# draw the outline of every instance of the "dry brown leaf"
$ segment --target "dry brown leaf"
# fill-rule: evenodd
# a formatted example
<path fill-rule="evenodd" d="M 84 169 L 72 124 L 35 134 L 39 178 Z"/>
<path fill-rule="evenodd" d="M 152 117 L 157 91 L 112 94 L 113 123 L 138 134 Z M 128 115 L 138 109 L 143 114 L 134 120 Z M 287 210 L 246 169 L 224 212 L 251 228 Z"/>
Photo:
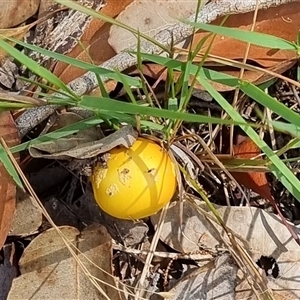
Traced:
<path fill-rule="evenodd" d="M 17 189 L 16 198 L 17 198 L 16 209 L 12 223 L 10 227 L 9 234 L 11 236 L 27 236 L 36 232 L 42 223 L 43 216 L 41 211 L 34 202 L 28 193 L 23 192 L 21 189 Z"/>
<path fill-rule="evenodd" d="M 268 257 L 273 256 L 279 267 L 279 275 L 276 279 L 272 277 L 268 277 L 268 283 L 270 288 L 274 288 L 282 297 L 288 292 L 292 293 L 294 299 L 300 299 L 299 283 L 296 279 L 299 275 L 299 269 L 300 265 L 299 258 L 299 246 L 276 215 L 268 213 L 261 209 L 250 207 L 229 207 L 214 205 L 218 213 L 225 224 L 229 228 L 237 235 L 237 239 L 248 252 L 255 262 L 263 255 Z M 182 253 L 195 253 L 202 247 L 208 249 L 218 249 L 223 243 L 223 239 L 228 241 L 224 229 L 219 225 L 209 220 L 204 213 L 200 212 L 196 209 L 197 205 L 211 216 L 214 216 L 209 210 L 205 203 L 199 201 L 195 196 L 189 195 L 184 195 L 185 199 L 189 198 L 189 200 L 183 200 L 182 207 L 180 201 L 174 202 L 169 206 L 165 219 L 160 237 L 162 241 L 174 249 Z M 251 288 L 247 289 L 247 298 L 245 295 L 245 286 L 247 283 L 246 278 L 239 290 L 241 297 L 237 295 L 236 299 L 256 299 Z M 151 220 L 154 226 L 158 224 L 160 214 L 151 216 Z M 294 230 L 300 233 L 300 229 L 293 225 Z M 196 201 L 196 205 L 193 206 L 190 201 Z M 182 214 L 182 218 L 174 217 Z"/>
<path fill-rule="evenodd" d="M 224 253 L 216 258 L 215 262 L 210 262 L 200 268 L 196 268 L 185 276 L 176 282 L 176 284 L 168 291 L 171 296 L 166 299 L 171 300 L 198 300 L 202 298 L 200 295 L 205 294 L 205 299 L 219 299 L 234 300 L 235 298 L 236 274 L 238 269 L 231 256 L 227 253 Z"/>
<path fill-rule="evenodd" d="M 268 9 L 259 11 L 256 24 L 254 31 L 280 37 L 289 41 L 296 41 L 299 28 L 300 28 L 300 2 L 295 3 L 291 3 Z M 290 68 L 296 62 L 297 56 L 296 52 L 292 51 L 272 49 L 251 45 L 247 61 L 250 64 L 258 65 L 263 68 L 281 74 Z M 245 55 L 247 44 L 244 42 L 236 40 L 232 38 L 217 35 L 210 50 L 210 54 L 239 61 L 242 61 Z M 236 28 L 250 31 L 253 20 L 253 12 L 244 14 L 230 15 L 226 21 L 224 26 Z M 260 84 L 269 80 L 272 76 L 265 73 L 253 71 L 245 71 L 243 79 L 256 84 Z M 192 46 L 194 49 L 197 44 L 207 33 L 200 32 L 195 34 Z M 233 70 L 225 67 L 223 72 L 234 77 L 239 77 L 239 69 Z M 234 89 L 214 82 L 214 87 L 220 91 L 226 91 Z M 205 45 L 209 45 L 211 38 L 209 38 L 200 52 L 205 53 L 206 49 Z M 218 19 L 211 24 L 220 24 L 222 20 Z M 201 58 L 196 58 L 195 62 L 201 61 Z M 209 57 L 206 64 L 209 64 Z"/>
<path fill-rule="evenodd" d="M 300 27 L 300 2 L 295 3 L 291 3 L 266 10 L 259 11 L 255 31 L 273 35 L 292 41 L 296 41 L 298 30 Z M 250 51 L 248 59 L 248 63 L 253 62 L 266 70 L 281 74 L 291 67 L 296 61 L 296 53 L 292 51 L 275 50 L 251 45 Z M 241 61 L 245 55 L 246 43 L 222 36 L 217 36 L 210 51 L 210 54 L 234 60 Z M 250 30 L 253 17 L 253 12 L 244 14 L 230 15 L 226 21 L 225 25 L 229 27 L 239 28 L 245 30 Z M 270 74 L 262 72 L 245 70 L 243 79 L 256 84 L 261 84 L 273 77 Z M 160 77 L 161 81 L 166 79 L 166 73 L 161 75 L 163 67 L 152 64 L 148 64 L 143 70 L 144 74 L 156 79 Z M 217 65 L 217 70 L 235 77 L 239 77 L 239 69 L 224 66 L 220 69 L 220 65 L 214 62 L 208 58 L 204 66 L 214 69 Z M 228 91 L 234 89 L 234 87 L 226 86 L 220 83 L 212 82 L 213 87 L 219 91 Z M 208 33 L 199 32 L 195 34 L 193 42 L 193 49 L 198 44 L 201 39 L 205 37 Z M 178 60 L 186 61 L 186 55 L 179 55 Z M 204 53 L 208 44 L 211 39 L 209 39 L 200 52 Z M 200 62 L 202 55 L 195 58 L 194 62 Z M 175 81 L 180 76 L 180 72 L 175 72 Z M 194 87 L 201 89 L 203 87 L 197 82 Z M 211 24 L 220 24 L 221 20 L 218 19 Z M 192 82 L 193 78 L 191 75 L 189 81 Z"/>
<path fill-rule="evenodd" d="M 0 164 L 0 221 L 0 250 L 4 243 L 10 228 L 11 223 L 13 219 L 15 209 L 16 199 L 16 187 L 11 177 L 1 163 Z M 18 133 L 13 119 L 10 112 L 0 112 L 0 135 L 5 141 L 8 146 L 13 146 L 19 143 Z"/>
<path fill-rule="evenodd" d="M 37 236 L 28 246 L 25 250 L 19 262 L 21 275 L 13 281 L 12 289 L 9 294 L 8 299 L 79 299 L 106 299 L 93 285 L 90 279 L 83 272 L 67 248 L 65 244 L 54 228 L 52 228 Z M 87 271 L 95 278 L 107 284 L 106 285 L 98 281 L 99 284 L 106 293 L 109 299 L 119 300 L 120 296 L 115 287 L 115 283 L 114 278 L 110 275 L 112 272 L 112 243 L 111 238 L 104 227 L 100 225 L 87 227 L 80 233 L 75 227 L 64 226 L 59 228 L 64 236 L 70 242 L 77 246 L 82 254 L 78 254 L 78 259 L 80 259 L 85 266 Z M 94 265 L 87 260 L 93 261 Z"/>
<path fill-rule="evenodd" d="M 255 26 L 254 31 L 276 36 L 292 42 L 297 40 L 298 31 L 300 27 L 300 2 L 295 2 L 264 10 L 260 10 L 258 13 L 257 20 Z M 251 45 L 248 57 L 248 61 L 255 62 L 261 66 L 267 68 L 273 67 L 284 61 L 294 59 L 296 58 L 296 52 L 292 51 L 272 49 Z M 210 54 L 231 59 L 242 60 L 245 54 L 247 43 L 228 37 L 216 35 L 211 49 L 210 50 Z M 223 26 L 234 28 L 237 28 L 250 31 L 253 20 L 253 12 L 244 14 L 230 15 Z M 201 32 L 195 34 L 193 41 L 193 47 L 194 49 L 200 40 L 207 36 L 206 32 Z M 213 38 L 209 38 L 205 43 L 200 53 L 204 53 Z M 222 20 L 218 19 L 211 23 L 214 24 L 220 24 Z"/>
<path fill-rule="evenodd" d="M 115 52 L 108 43 L 108 39 L 110 27 L 111 25 L 95 18 L 90 24 L 83 35 L 80 43 L 67 55 L 73 58 L 87 62 L 90 62 L 91 58 L 96 65 L 98 65 L 114 56 L 116 54 Z M 54 70 L 54 74 L 59 77 L 63 82 L 68 83 L 74 79 L 83 75 L 86 71 L 75 67 L 71 65 L 68 65 L 62 62 L 58 62 Z M 101 14 L 102 13 L 110 17 L 116 17 L 126 6 L 130 4 L 133 0 L 126 0 L 120 1 L 108 0 L 106 4 L 101 10 Z"/>
<path fill-rule="evenodd" d="M 7 1 L 1 1 L 0 18 L 0 28 L 10 28 L 18 25 L 25 21 L 35 14 L 37 12 L 40 2 L 40 0 L 21 0 L 23 1 L 15 0 L 11 0 Z"/>
<path fill-rule="evenodd" d="M 116 19 L 126 25 L 136 29 L 145 34 L 152 37 L 164 28 L 173 24 L 177 23 L 179 18 L 187 18 L 195 12 L 197 7 L 198 1 L 196 0 L 185 1 L 179 0 L 167 0 L 163 1 L 157 0 L 151 0 L 147 1 L 141 0 L 136 0 L 126 7 L 126 8 Z M 109 43 L 117 53 L 129 48 L 137 43 L 137 39 L 135 35 L 128 31 L 113 24 L 110 31 Z M 207 1 L 201 1 L 201 5 L 204 5 Z"/>

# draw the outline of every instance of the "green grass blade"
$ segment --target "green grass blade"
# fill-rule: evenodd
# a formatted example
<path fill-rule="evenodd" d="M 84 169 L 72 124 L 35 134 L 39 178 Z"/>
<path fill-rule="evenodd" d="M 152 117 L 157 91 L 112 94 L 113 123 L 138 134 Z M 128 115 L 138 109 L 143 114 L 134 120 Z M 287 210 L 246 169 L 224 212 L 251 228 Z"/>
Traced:
<path fill-rule="evenodd" d="M 235 110 L 227 101 L 223 96 L 214 89 L 202 73 L 196 78 L 199 82 L 211 95 L 220 105 L 228 114 L 234 121 L 240 123 L 244 123 L 244 125 L 239 125 L 244 131 L 252 140 L 267 156 L 272 163 L 268 166 L 272 172 L 283 185 L 294 195 L 296 199 L 300 202 L 300 182 L 292 172 L 287 167 L 281 160 L 269 147 L 249 125 L 245 121 Z"/>
<path fill-rule="evenodd" d="M 13 179 L 16 184 L 21 188 L 24 189 L 22 182 L 14 166 L 8 156 L 4 148 L 0 144 L 0 160 L 2 163 L 4 167 Z"/>
<path fill-rule="evenodd" d="M 182 86 L 180 96 L 179 106 L 179 110 L 185 109 L 188 103 L 190 98 L 189 95 L 189 86 L 190 68 L 192 64 L 192 62 L 191 61 L 187 61 L 187 63 L 183 65 L 184 67 L 183 71 L 182 69 L 183 79 Z"/>
<path fill-rule="evenodd" d="M 21 63 L 25 65 L 26 67 L 39 76 L 45 79 L 57 87 L 66 92 L 75 99 L 78 99 L 78 96 L 69 89 L 58 77 L 53 74 L 48 70 L 44 68 L 27 56 L 13 47 L 2 39 L 1 40 L 1 35 L 0 38 L 0 48 L 1 48 Z"/>
<path fill-rule="evenodd" d="M 205 74 L 206 77 L 213 81 L 214 81 L 233 87 L 237 87 L 239 84 L 239 78 L 219 72 L 205 68 L 201 68 Z M 141 53 L 141 55 L 144 59 L 173 69 L 179 71 L 181 71 L 185 62 L 183 62 L 173 59 L 146 53 Z M 197 69 L 198 71 L 199 67 L 198 65 L 191 64 L 193 65 L 190 65 L 190 70 L 191 74 L 189 75 L 193 75 L 197 74 Z"/>
<path fill-rule="evenodd" d="M 26 108 L 31 108 L 37 106 L 33 104 L 19 103 L 7 101 L 1 101 L 0 99 L 0 109 L 5 110 L 12 110 Z"/>
<path fill-rule="evenodd" d="M 262 33 L 248 31 L 235 28 L 231 28 L 214 25 L 198 23 L 191 22 L 190 24 L 196 28 L 215 33 L 221 35 L 226 36 L 249 43 L 264 47 L 275 49 L 298 51 L 297 46 L 293 43 L 278 37 Z"/>
<path fill-rule="evenodd" d="M 293 124 L 289 124 L 284 122 L 279 121 L 275 121 L 274 120 L 270 121 L 271 125 L 279 131 L 284 133 L 289 134 L 295 137 L 299 137 L 300 139 L 300 127 L 297 126 Z"/>
<path fill-rule="evenodd" d="M 38 95 L 42 97 L 48 97 L 52 95 L 50 94 L 46 94 L 46 92 L 47 91 L 51 91 L 55 93 L 57 93 L 65 97 L 69 97 L 69 94 L 61 90 L 58 90 L 52 87 L 37 81 L 33 80 L 20 76 L 16 76 L 16 78 L 29 83 L 37 87 L 39 87 L 43 90 L 45 91 L 45 92 L 39 92 L 35 94 Z"/>
<path fill-rule="evenodd" d="M 26 48 L 31 50 L 53 58 L 73 66 L 80 68 L 84 70 L 90 71 L 98 75 L 108 77 L 106 78 L 112 79 L 118 81 L 120 81 L 120 77 L 116 74 L 114 70 L 111 70 L 104 68 L 96 66 L 93 64 L 81 61 L 71 57 L 44 49 L 40 47 L 33 45 L 17 40 L 13 39 L 8 39 Z M 133 78 L 133 77 L 122 74 L 122 76 L 126 79 L 129 84 L 133 86 L 140 87 L 141 83 L 139 79 Z"/>
<path fill-rule="evenodd" d="M 274 112 L 279 115 L 286 120 L 295 125 L 300 127 L 300 115 L 281 103 L 276 99 L 272 97 L 267 94 L 262 90 L 249 82 L 241 81 L 239 86 L 242 91 L 257 102 L 270 109 Z"/>
<path fill-rule="evenodd" d="M 207 79 L 233 87 L 239 87 L 246 93 L 251 97 L 263 105 L 268 107 L 282 117 L 289 121 L 293 124 L 299 124 L 300 120 L 300 116 L 287 107 L 282 104 L 266 94 L 258 87 L 250 83 L 244 82 L 241 85 L 241 81 L 237 78 L 223 73 L 208 69 L 202 68 L 200 74 Z M 155 56 L 155 55 L 142 53 L 144 54 L 141 54 L 143 58 L 148 60 L 174 69 L 180 71 L 184 62 L 180 62 L 169 58 Z M 194 65 L 190 65 L 190 74 L 193 75 L 197 74 L 198 66 Z M 283 128 L 284 124 L 278 123 L 278 124 L 274 123 L 275 128 L 279 124 L 283 126 L 278 127 L 278 131 L 285 131 L 289 128 Z"/>
<path fill-rule="evenodd" d="M 188 122 L 208 123 L 217 124 L 231 124 L 236 123 L 231 120 L 225 120 L 218 118 L 192 114 L 188 113 L 170 111 L 166 109 L 160 109 L 156 108 L 137 105 L 131 103 L 127 103 L 115 100 L 108 98 L 101 98 L 93 96 L 82 96 L 82 100 L 79 102 L 79 106 L 91 110 L 101 112 L 102 110 L 132 114 L 139 114 L 157 117 L 168 119 L 177 120 L 177 119 Z"/>
<path fill-rule="evenodd" d="M 106 90 L 105 85 L 102 79 L 99 74 L 95 74 L 98 84 L 100 91 L 102 96 L 107 97 L 109 97 L 108 92 Z M 84 52 L 89 59 L 90 63 L 95 66 L 96 66 L 91 56 L 90 55 L 88 50 L 80 40 L 79 39 L 78 43 L 80 46 L 84 51 Z"/>

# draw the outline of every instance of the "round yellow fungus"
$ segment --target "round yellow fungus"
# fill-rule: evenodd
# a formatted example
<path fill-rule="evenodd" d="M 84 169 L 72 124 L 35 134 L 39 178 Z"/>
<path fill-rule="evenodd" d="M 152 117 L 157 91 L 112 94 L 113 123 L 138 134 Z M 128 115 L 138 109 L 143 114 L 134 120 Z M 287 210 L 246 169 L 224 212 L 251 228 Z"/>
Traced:
<path fill-rule="evenodd" d="M 102 209 L 109 214 L 115 217 L 123 219 L 140 219 L 154 214 L 170 201 L 175 192 L 177 184 L 174 164 L 168 154 L 164 149 L 154 142 L 143 138 L 138 138 L 131 148 L 119 147 L 112 149 L 109 153 L 106 169 L 100 166 L 95 167 L 91 180 L 93 188 L 95 200 Z"/>

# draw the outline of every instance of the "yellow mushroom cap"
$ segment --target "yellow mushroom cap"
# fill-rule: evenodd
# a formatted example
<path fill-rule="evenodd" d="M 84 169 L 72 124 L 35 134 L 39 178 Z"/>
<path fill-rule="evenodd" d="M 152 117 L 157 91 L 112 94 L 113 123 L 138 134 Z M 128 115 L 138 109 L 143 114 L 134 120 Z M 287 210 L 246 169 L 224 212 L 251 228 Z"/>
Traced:
<path fill-rule="evenodd" d="M 110 151 L 106 169 L 100 166 L 95 168 L 91 177 L 95 200 L 102 209 L 109 214 L 115 217 L 123 219 L 140 219 L 154 214 L 170 201 L 174 194 L 177 186 L 175 167 L 167 151 L 152 141 L 140 137 L 129 149 L 122 147 L 115 148 Z"/>

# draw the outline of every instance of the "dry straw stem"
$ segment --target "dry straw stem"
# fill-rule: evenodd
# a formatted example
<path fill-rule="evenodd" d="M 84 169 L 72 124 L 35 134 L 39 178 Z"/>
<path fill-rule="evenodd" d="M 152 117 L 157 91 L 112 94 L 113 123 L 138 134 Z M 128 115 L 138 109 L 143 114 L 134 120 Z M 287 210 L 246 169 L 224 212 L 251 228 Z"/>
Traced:
<path fill-rule="evenodd" d="M 154 257 L 173 259 L 182 259 L 200 261 L 208 261 L 212 260 L 217 253 L 217 251 L 212 251 L 211 253 L 213 254 L 206 254 L 208 253 L 203 254 L 201 251 L 193 253 L 183 254 L 172 252 L 154 251 L 153 254 Z M 116 250 L 131 254 L 138 255 L 148 255 L 150 251 L 148 250 L 141 250 L 123 246 L 124 245 L 116 244 L 116 242 L 113 246 L 114 250 Z M 228 250 L 224 248 L 222 249 L 218 249 L 219 251 L 223 251 Z"/>
<path fill-rule="evenodd" d="M 209 23 L 219 17 L 231 14 L 239 14 L 254 11 L 258 6 L 258 9 L 264 9 L 294 2 L 299 2 L 299 0 L 246 0 L 223 0 L 221 1 L 212 1 L 203 6 L 200 11 L 197 18 L 197 22 L 202 23 Z M 15 121 L 21 138 L 24 135 L 49 116 L 58 108 L 58 106 L 52 105 L 27 110 Z M 193 29 L 191 26 L 181 23 L 177 23 L 159 32 L 154 38 L 160 43 L 167 47 L 171 47 L 172 40 L 175 45 L 187 38 L 193 33 Z M 95 74 L 91 72 L 87 72 L 82 76 L 69 83 L 69 88 L 75 93 L 80 96 L 81 95 L 90 93 L 98 84 Z M 101 65 L 101 67 L 109 69 L 122 71 L 136 64 L 137 60 L 136 57 L 127 52 L 123 52 L 118 54 Z M 160 48 L 148 41 L 141 41 L 141 51 L 145 53 L 155 53 L 157 54 L 161 52 Z M 189 17 L 189 21 L 195 21 L 195 13 Z M 136 51 L 136 46 L 129 49 L 131 51 Z M 104 83 L 108 78 L 102 77 Z"/>

